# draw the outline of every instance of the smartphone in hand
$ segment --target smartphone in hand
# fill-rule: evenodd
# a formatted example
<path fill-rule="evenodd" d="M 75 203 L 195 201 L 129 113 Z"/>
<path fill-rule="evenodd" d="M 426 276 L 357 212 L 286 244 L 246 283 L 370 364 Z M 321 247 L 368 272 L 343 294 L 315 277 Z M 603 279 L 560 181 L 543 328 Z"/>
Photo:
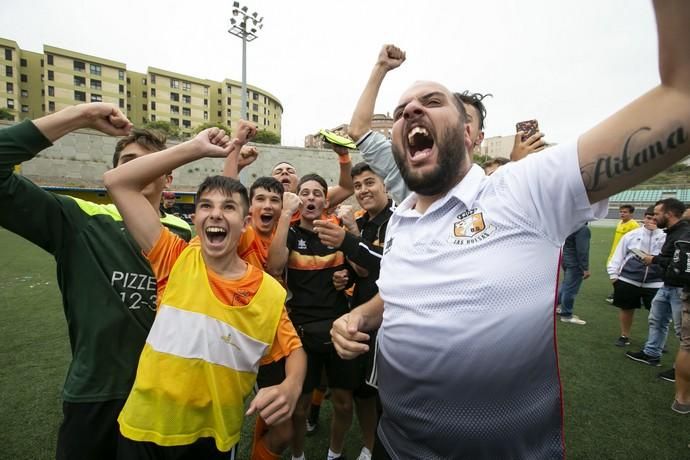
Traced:
<path fill-rule="evenodd" d="M 516 132 L 523 132 L 522 141 L 526 141 L 525 140 L 539 131 L 538 121 L 536 119 L 523 121 L 516 123 Z"/>

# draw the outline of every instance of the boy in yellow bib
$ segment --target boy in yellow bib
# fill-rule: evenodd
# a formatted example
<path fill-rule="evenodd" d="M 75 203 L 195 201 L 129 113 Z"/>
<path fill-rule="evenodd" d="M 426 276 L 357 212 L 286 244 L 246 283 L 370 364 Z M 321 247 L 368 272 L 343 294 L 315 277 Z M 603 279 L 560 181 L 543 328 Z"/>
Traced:
<path fill-rule="evenodd" d="M 246 188 L 236 180 L 220 176 L 209 177 L 200 185 L 196 198 L 194 222 L 198 236 L 188 244 L 160 226 L 156 212 L 140 193 L 151 177 L 206 156 L 223 157 L 236 152 L 255 134 L 256 127 L 242 122 L 238 128 L 238 137 L 232 140 L 221 130 L 214 128 L 202 132 L 193 139 L 166 150 L 127 163 L 123 169 L 106 173 L 104 181 L 115 203 L 124 206 L 120 210 L 126 225 L 150 261 L 157 279 L 160 299 L 156 318 L 141 355 L 133 388 L 118 420 L 122 436 L 118 445 L 118 459 L 148 458 L 234 458 L 243 420 L 244 402 L 252 390 L 261 358 L 279 347 L 287 349 L 297 336 L 284 312 L 285 291 L 277 281 L 244 261 L 237 255 L 237 245 L 247 223 L 248 201 Z M 304 369 L 293 369 L 281 384 L 261 389 L 250 405 L 248 414 L 256 412 L 270 425 L 289 419 L 301 392 Z"/>

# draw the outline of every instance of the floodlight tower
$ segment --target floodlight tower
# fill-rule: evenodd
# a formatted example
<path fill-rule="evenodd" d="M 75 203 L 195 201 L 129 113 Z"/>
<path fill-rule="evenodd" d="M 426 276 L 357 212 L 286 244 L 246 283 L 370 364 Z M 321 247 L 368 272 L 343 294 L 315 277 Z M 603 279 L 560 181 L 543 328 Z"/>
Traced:
<path fill-rule="evenodd" d="M 246 44 L 258 38 L 257 34 L 263 27 L 263 17 L 258 18 L 258 13 L 254 12 L 250 14 L 247 6 L 240 6 L 239 1 L 233 1 L 232 17 L 230 20 L 231 28 L 227 31 L 231 34 L 242 39 L 242 80 L 241 117 L 246 120 L 248 116 L 247 107 L 246 59 Z"/>

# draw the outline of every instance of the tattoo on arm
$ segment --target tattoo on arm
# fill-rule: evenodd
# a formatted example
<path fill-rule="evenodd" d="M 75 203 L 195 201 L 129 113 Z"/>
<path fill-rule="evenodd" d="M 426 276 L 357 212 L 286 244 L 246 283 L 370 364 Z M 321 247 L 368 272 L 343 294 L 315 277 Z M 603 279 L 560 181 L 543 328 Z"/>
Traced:
<path fill-rule="evenodd" d="M 609 180 L 617 177 L 631 174 L 666 155 L 674 153 L 684 148 L 688 140 L 688 135 L 682 126 L 677 127 L 664 138 L 660 138 L 638 148 L 632 145 L 635 138 L 651 131 L 651 127 L 643 126 L 634 131 L 626 140 L 621 153 L 617 155 L 601 154 L 596 160 L 581 167 L 581 174 L 587 192 L 595 192 L 605 188 Z"/>

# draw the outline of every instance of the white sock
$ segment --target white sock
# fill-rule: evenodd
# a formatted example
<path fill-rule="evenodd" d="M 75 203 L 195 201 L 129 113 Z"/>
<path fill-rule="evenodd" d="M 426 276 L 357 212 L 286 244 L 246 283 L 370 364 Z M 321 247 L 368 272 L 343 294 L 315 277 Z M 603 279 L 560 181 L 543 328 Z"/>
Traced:
<path fill-rule="evenodd" d="M 365 446 L 363 446 L 361 450 L 360 455 L 364 454 L 366 456 L 371 457 L 371 453 L 367 447 Z"/>
<path fill-rule="evenodd" d="M 291 458 L 293 459 L 291 460 L 306 460 L 305 457 L 304 452 L 299 456 L 297 457 L 293 455 Z"/>
<path fill-rule="evenodd" d="M 341 456 L 341 453 L 337 453 L 333 452 L 329 447 L 327 458 L 327 460 L 332 460 L 336 459 Z"/>

